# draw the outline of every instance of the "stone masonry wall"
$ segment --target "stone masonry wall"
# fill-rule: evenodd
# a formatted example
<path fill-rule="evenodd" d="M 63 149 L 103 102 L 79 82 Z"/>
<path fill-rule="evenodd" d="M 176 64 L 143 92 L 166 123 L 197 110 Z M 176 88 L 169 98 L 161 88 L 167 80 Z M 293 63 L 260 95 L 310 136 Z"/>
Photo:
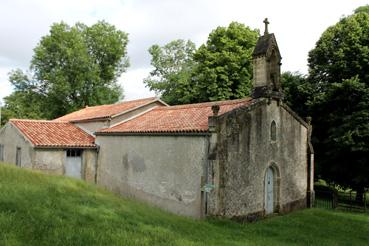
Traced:
<path fill-rule="evenodd" d="M 252 214 L 259 216 L 264 215 L 265 198 L 264 185 L 266 170 L 270 165 L 275 171 L 275 211 L 285 212 L 305 206 L 307 182 L 307 128 L 298 121 L 274 100 L 268 105 L 266 98 L 256 104 L 258 105 L 236 110 L 218 118 L 217 135 L 216 158 L 212 161 L 210 182 L 214 182 L 215 188 L 208 196 L 208 210 L 211 215 L 223 215 L 227 217 L 240 217 Z M 270 130 L 272 121 L 276 122 L 276 141 L 271 141 Z"/>

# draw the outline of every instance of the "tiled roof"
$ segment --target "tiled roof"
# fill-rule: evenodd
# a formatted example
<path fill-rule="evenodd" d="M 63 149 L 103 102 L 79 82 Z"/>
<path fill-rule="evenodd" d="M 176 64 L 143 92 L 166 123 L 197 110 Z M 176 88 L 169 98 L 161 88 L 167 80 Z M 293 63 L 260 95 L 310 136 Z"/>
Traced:
<path fill-rule="evenodd" d="M 123 102 L 115 104 L 97 106 L 87 107 L 83 109 L 79 110 L 58 118 L 53 121 L 58 121 L 73 122 L 89 120 L 98 119 L 103 119 L 111 117 L 117 114 L 119 114 L 147 104 L 151 102 L 157 101 L 158 99 L 154 97 L 149 98 L 141 99 Z"/>
<path fill-rule="evenodd" d="M 34 146 L 41 147 L 77 147 L 84 148 L 97 147 L 94 143 L 95 139 L 94 137 L 88 134 L 73 124 L 66 122 L 59 122 L 40 120 L 26 120 L 12 119 L 9 121 L 23 133 L 26 138 L 31 141 Z"/>
<path fill-rule="evenodd" d="M 187 132 L 208 132 L 208 117 L 213 115 L 211 107 L 214 105 L 219 105 L 220 109 L 218 115 L 220 115 L 239 107 L 251 104 L 252 100 L 251 98 L 247 98 L 243 99 L 193 104 L 156 108 L 142 115 L 117 125 L 110 128 L 102 129 L 99 133 L 156 133 L 161 133 L 168 132 L 166 133 Z"/>

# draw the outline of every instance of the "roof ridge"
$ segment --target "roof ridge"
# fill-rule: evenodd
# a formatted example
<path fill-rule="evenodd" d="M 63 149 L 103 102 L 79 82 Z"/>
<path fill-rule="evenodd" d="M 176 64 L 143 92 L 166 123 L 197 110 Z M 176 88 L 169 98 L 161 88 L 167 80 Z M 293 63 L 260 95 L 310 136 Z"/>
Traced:
<path fill-rule="evenodd" d="M 109 113 L 105 114 L 101 112 L 107 112 L 116 111 L 125 108 L 124 112 L 133 107 L 137 107 L 151 103 L 161 100 L 156 97 L 147 97 L 149 98 L 144 98 L 126 101 L 119 102 L 112 104 L 107 104 L 91 106 L 88 106 L 66 114 L 55 119 L 52 121 L 67 121 L 69 122 L 75 120 L 81 120 L 101 118 L 109 118 Z M 114 115 L 118 112 L 116 112 L 111 115 Z M 138 106 L 135 104 L 139 104 Z"/>
<path fill-rule="evenodd" d="M 160 107 L 153 109 L 156 110 L 167 110 L 174 109 L 193 108 L 197 108 L 208 107 L 213 105 L 220 104 L 220 106 L 225 105 L 230 105 L 248 101 L 252 100 L 252 98 L 250 97 L 245 97 L 247 98 L 237 99 L 228 100 L 218 101 L 206 102 L 189 104 L 177 105 L 166 107 Z"/>
<path fill-rule="evenodd" d="M 51 120 L 47 120 L 41 119 L 42 120 L 34 119 L 21 119 L 13 118 L 8 121 L 15 122 L 32 122 L 47 123 L 67 123 L 69 122 L 55 121 Z"/>
<path fill-rule="evenodd" d="M 149 98 L 145 98 L 130 100 L 117 102 L 112 104 L 105 104 L 101 105 L 89 106 L 88 108 L 98 107 L 105 106 L 114 106 L 127 103 L 142 101 L 149 100 L 154 100 L 159 98 L 156 97 L 147 97 Z"/>
<path fill-rule="evenodd" d="M 106 106 L 114 106 L 122 104 L 134 102 L 148 100 L 153 100 L 158 98 L 154 97 L 149 97 L 147 98 L 136 99 L 132 100 L 122 101 L 110 104 L 104 104 L 91 106 L 87 106 L 76 111 L 70 112 L 72 113 L 68 113 L 71 114 L 77 112 L 78 112 L 87 108 L 94 108 Z"/>

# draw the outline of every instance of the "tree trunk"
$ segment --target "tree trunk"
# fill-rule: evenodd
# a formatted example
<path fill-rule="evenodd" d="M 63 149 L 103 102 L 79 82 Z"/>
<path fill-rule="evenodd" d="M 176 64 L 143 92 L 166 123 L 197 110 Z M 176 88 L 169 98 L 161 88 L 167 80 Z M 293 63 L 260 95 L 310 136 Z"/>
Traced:
<path fill-rule="evenodd" d="M 363 187 L 359 187 L 361 188 L 357 188 L 356 191 L 356 199 L 355 197 L 356 202 L 363 203 L 364 201 L 364 195 L 365 191 Z"/>

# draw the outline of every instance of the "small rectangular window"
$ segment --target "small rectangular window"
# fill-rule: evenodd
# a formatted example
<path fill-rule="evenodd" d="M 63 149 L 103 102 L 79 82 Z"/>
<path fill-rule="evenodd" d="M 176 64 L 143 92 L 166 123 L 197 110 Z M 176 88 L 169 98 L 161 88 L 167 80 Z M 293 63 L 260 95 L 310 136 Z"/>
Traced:
<path fill-rule="evenodd" d="M 19 147 L 17 147 L 16 152 L 16 166 L 19 166 L 20 168 L 21 164 L 21 148 Z"/>
<path fill-rule="evenodd" d="M 67 152 L 67 157 L 80 157 L 82 153 L 82 150 L 80 149 L 68 149 Z"/>
<path fill-rule="evenodd" d="M 0 144 L 0 161 L 4 161 L 4 145 L 2 144 Z"/>

